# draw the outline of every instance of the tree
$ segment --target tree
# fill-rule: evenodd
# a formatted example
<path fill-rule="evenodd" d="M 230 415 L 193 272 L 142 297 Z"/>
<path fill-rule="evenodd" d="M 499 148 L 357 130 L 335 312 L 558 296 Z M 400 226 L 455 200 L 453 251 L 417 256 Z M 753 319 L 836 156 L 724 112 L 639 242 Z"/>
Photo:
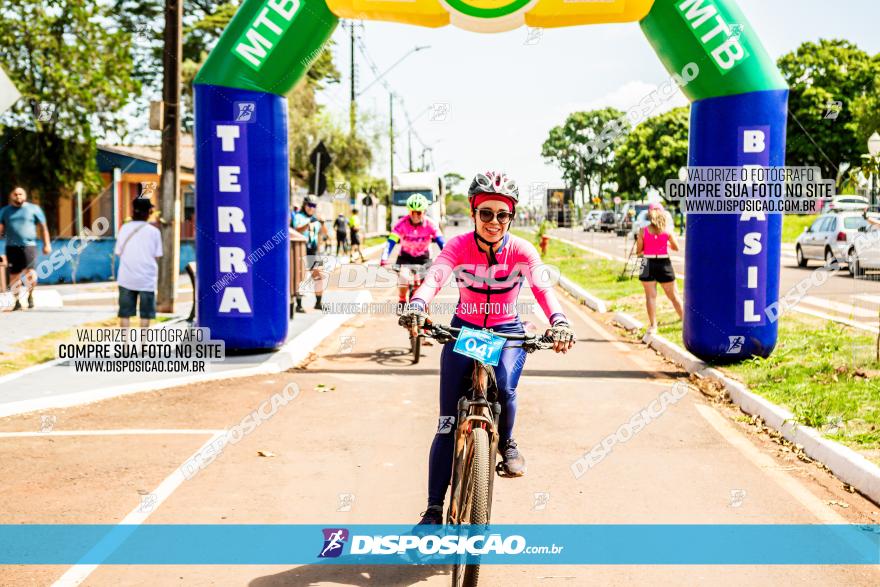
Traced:
<path fill-rule="evenodd" d="M 57 231 L 57 210 L 59 197 L 69 197 L 77 180 L 85 183 L 85 193 L 96 193 L 102 187 L 96 164 L 96 140 L 111 131 L 124 135 L 125 124 L 122 110 L 141 85 L 134 79 L 131 34 L 106 26 L 111 16 L 107 6 L 96 0 L 21 0 L 4 4 L 0 11 L 0 63 L 23 96 L 16 107 L 3 116 L 4 136 L 0 157 L 0 181 L 21 184 L 37 196 L 46 213 L 51 230 Z M 1 186 L 5 193 L 9 185 Z"/>
<path fill-rule="evenodd" d="M 635 194 L 641 193 L 640 178 L 645 176 L 648 186 L 664 193 L 667 179 L 677 179 L 680 168 L 687 166 L 689 119 L 689 107 L 680 107 L 650 118 L 637 126 L 627 137 L 617 152 L 615 172 L 620 192 Z"/>
<path fill-rule="evenodd" d="M 452 194 L 454 193 L 458 185 L 465 181 L 465 177 L 460 174 L 456 172 L 450 172 L 443 175 L 447 193 Z"/>
<path fill-rule="evenodd" d="M 821 167 L 824 177 L 842 181 L 841 166 L 860 164 L 860 155 L 866 151 L 867 129 L 871 120 L 877 122 L 876 105 L 877 80 L 880 75 L 880 62 L 846 40 L 821 40 L 817 43 L 809 42 L 803 44 L 795 51 L 782 56 L 777 64 L 790 86 L 787 161 L 788 165 Z"/>
<path fill-rule="evenodd" d="M 616 148 L 622 143 L 628 131 L 628 126 L 623 112 L 613 108 L 605 108 L 586 112 L 577 112 L 570 114 L 563 125 L 552 128 L 548 137 L 542 146 L 542 155 L 547 163 L 555 164 L 560 170 L 567 186 L 575 186 L 587 195 L 588 200 L 592 200 L 594 193 L 600 195 L 613 173 Z"/>

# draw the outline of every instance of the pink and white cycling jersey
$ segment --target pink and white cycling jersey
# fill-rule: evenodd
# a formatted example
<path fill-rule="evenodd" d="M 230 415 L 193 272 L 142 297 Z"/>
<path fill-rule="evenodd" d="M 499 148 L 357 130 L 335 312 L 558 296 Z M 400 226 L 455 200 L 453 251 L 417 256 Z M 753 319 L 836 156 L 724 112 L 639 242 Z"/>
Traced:
<path fill-rule="evenodd" d="M 451 238 L 429 270 L 422 284 L 413 295 L 413 302 L 422 301 L 426 306 L 454 275 L 459 289 L 459 300 L 455 314 L 466 322 L 487 327 L 515 321 L 519 315 L 516 305 L 524 277 L 528 281 L 536 300 L 551 323 L 566 319 L 562 308 L 552 289 L 559 274 L 544 264 L 534 246 L 526 240 L 509 234 L 504 237 L 503 245 L 496 253 L 497 264 L 490 267 L 487 253 L 480 250 L 474 233 L 470 232 Z"/>
<path fill-rule="evenodd" d="M 399 220 L 392 230 L 392 235 L 396 235 L 399 239 L 402 253 L 415 257 L 420 257 L 427 256 L 430 250 L 430 246 L 433 240 L 442 234 L 437 224 L 428 217 L 424 217 L 421 224 L 415 225 L 410 221 L 408 214 Z"/>

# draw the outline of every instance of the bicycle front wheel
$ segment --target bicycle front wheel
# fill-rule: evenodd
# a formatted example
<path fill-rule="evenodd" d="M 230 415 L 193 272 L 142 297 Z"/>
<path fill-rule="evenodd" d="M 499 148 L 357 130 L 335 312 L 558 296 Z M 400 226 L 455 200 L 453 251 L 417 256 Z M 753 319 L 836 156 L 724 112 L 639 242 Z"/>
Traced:
<path fill-rule="evenodd" d="M 459 511 L 463 513 L 461 523 L 475 525 L 485 525 L 489 523 L 489 515 L 491 498 L 490 491 L 491 471 L 489 437 L 485 429 L 477 427 L 471 431 L 471 450 L 465 453 L 470 462 L 464 468 L 464 484 Z M 455 587 L 475 587 L 478 583 L 480 568 L 480 564 L 466 564 L 461 563 L 453 565 L 452 584 Z"/>

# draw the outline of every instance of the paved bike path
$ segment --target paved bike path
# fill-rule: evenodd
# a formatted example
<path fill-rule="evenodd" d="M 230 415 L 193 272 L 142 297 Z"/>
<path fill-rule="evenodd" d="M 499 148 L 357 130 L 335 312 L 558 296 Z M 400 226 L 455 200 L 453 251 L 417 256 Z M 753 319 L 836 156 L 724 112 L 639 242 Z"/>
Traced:
<path fill-rule="evenodd" d="M 277 375 L 204 384 L 117 399 L 66 411 L 58 428 L 179 428 L 213 430 L 230 427 L 291 382 L 300 387 L 300 395 L 189 480 L 183 482 L 152 511 L 145 523 L 315 523 L 331 525 L 416 522 L 425 502 L 428 449 L 436 426 L 439 346 L 427 347 L 421 364 L 409 365 L 406 335 L 390 315 L 360 315 L 329 337 L 306 367 Z M 842 499 L 838 481 L 791 456 L 776 458 L 776 446 L 745 432 L 693 390 L 579 479 L 573 477 L 571 464 L 671 387 L 679 371 L 640 346 L 622 342 L 587 315 L 566 304 L 580 341 L 568 356 L 542 352 L 530 355 L 520 387 L 516 437 L 528 461 L 528 474 L 522 479 L 497 480 L 493 522 L 543 524 L 725 523 L 806 523 L 864 521 L 876 507 L 853 495 L 846 498 L 850 507 L 841 511 L 827 502 Z M 119 440 L 101 450 L 101 463 L 117 463 L 114 476 L 108 475 L 101 504 L 94 504 L 94 495 L 72 493 L 63 486 L 25 493 L 21 479 L 0 478 L 5 511 L 19 512 L 11 523 L 54 520 L 115 523 L 139 504 L 135 487 L 154 487 L 209 437 L 188 439 L 183 449 L 172 451 L 180 441 Z M 486 566 L 480 585 L 526 585 L 545 584 L 606 585 L 656 584 L 771 585 L 784 581 L 807 585 L 877 585 L 877 576 L 872 569 L 843 567 L 641 567 Z M 308 565 L 291 568 L 275 566 L 203 567 L 99 567 L 86 576 L 85 585 L 443 585 L 450 582 L 446 567 L 359 567 Z M 20 575 L 56 579 L 67 568 L 13 569 Z M 0 429 L 21 429 L 24 418 L 0 420 Z M 454 301 L 455 292 L 447 289 L 441 301 Z M 35 464 L 23 474 L 28 477 L 41 471 Z M 59 442 L 72 449 L 76 440 L 54 439 Z M 88 453 L 80 465 L 88 470 Z"/>

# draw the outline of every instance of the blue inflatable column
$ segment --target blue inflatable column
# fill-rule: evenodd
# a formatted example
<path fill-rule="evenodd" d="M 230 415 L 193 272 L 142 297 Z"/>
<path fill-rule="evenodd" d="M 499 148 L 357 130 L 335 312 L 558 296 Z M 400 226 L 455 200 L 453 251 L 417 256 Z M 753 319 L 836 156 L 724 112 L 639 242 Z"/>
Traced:
<path fill-rule="evenodd" d="M 718 363 L 739 361 L 751 355 L 768 357 L 775 346 L 778 330 L 776 322 L 767 315 L 766 308 L 778 300 L 779 286 L 782 215 L 689 214 L 687 223 L 684 340 L 687 349 L 702 359 Z M 691 113 L 689 165 L 718 167 L 759 166 L 783 166 L 785 162 L 786 128 L 788 90 L 774 90 L 700 100 L 693 103 Z"/>
<path fill-rule="evenodd" d="M 287 338 L 289 293 L 289 197 L 286 98 L 273 94 L 208 85 L 195 85 L 196 118 L 195 139 L 197 147 L 196 178 L 196 274 L 197 324 L 211 329 L 212 338 L 224 340 L 228 350 L 272 349 L 282 344 Z"/>

